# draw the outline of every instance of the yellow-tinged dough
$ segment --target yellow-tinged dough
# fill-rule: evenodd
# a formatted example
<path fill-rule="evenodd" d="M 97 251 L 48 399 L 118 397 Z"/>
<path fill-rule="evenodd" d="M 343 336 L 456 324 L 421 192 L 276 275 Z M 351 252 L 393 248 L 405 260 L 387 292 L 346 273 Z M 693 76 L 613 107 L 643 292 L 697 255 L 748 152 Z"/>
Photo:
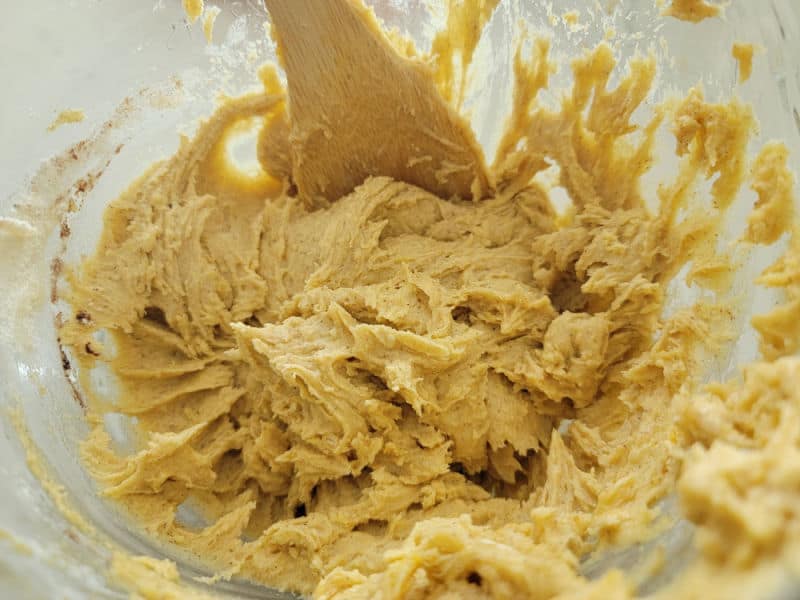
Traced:
<path fill-rule="evenodd" d="M 752 73 L 753 64 L 754 46 L 748 43 L 734 43 L 732 47 L 732 55 L 737 62 L 738 66 L 739 83 L 744 83 L 749 79 Z"/>
<path fill-rule="evenodd" d="M 54 131 L 64 125 L 82 122 L 86 118 L 84 113 L 82 110 L 70 109 L 65 109 L 59 113 L 52 123 L 48 126 L 47 131 L 50 132 Z"/>
<path fill-rule="evenodd" d="M 70 522 L 84 533 L 91 534 L 95 531 L 94 527 L 74 505 L 63 485 L 55 479 L 38 449 L 31 438 L 21 410 L 17 408 L 9 411 L 8 417 L 14 427 L 20 442 L 25 452 L 25 457 L 28 467 L 33 475 L 40 481 L 43 488 L 50 497 L 60 513 Z"/>
<path fill-rule="evenodd" d="M 565 24 L 569 26 L 572 31 L 578 28 L 579 24 L 580 13 L 575 10 L 566 12 L 561 16 Z"/>
<path fill-rule="evenodd" d="M 773 360 L 796 353 L 800 348 L 800 321 L 797 317 L 800 312 L 800 235 L 794 223 L 788 251 L 765 270 L 755 282 L 761 285 L 782 290 L 786 296 L 784 302 L 768 313 L 756 315 L 752 318 L 752 324 L 760 335 L 760 351 L 766 359 Z"/>
<path fill-rule="evenodd" d="M 787 165 L 789 154 L 787 147 L 782 142 L 773 142 L 764 146 L 753 163 L 751 188 L 757 193 L 757 200 L 753 210 L 748 218 L 748 226 L 745 237 L 748 241 L 763 244 L 770 244 L 778 240 L 780 236 L 791 228 L 794 215 L 794 177 Z"/>
<path fill-rule="evenodd" d="M 2 529 L 0 529 L 0 541 L 6 542 L 11 549 L 18 554 L 30 556 L 33 552 L 30 546 L 12 533 Z"/>
<path fill-rule="evenodd" d="M 723 13 L 720 5 L 711 3 L 706 0 L 671 0 L 670 4 L 661 11 L 663 15 L 686 21 L 696 23 L 709 18 L 718 16 Z"/>
<path fill-rule="evenodd" d="M 145 556 L 133 556 L 117 551 L 112 554 L 110 564 L 109 573 L 113 580 L 131 593 L 131 598 L 146 600 L 212 600 L 216 597 L 193 589 L 189 589 L 182 580 L 175 564 L 168 560 L 160 560 Z"/>
<path fill-rule="evenodd" d="M 215 22 L 221 11 L 221 9 L 217 6 L 213 5 L 206 8 L 203 15 L 203 30 L 207 43 L 211 44 L 213 41 L 213 30 Z"/>
<path fill-rule="evenodd" d="M 498 4 L 500 0 L 448 0 L 447 25 L 434 37 L 430 54 L 435 66 L 433 73 L 442 97 L 457 109 L 461 108 L 468 79 L 468 71 L 483 30 Z"/>
<path fill-rule="evenodd" d="M 713 386 L 704 394 L 697 394 L 686 402 L 682 417 L 689 442 L 694 442 L 683 459 L 684 467 L 678 483 L 678 491 L 685 513 L 698 527 L 696 542 L 703 559 L 694 562 L 683 576 L 664 593 L 663 597 L 700 598 L 776 598 L 793 588 L 800 548 L 800 520 L 796 511 L 800 498 L 800 416 L 800 358 L 784 357 L 772 362 L 758 362 L 744 367 L 743 380 Z"/>
<path fill-rule="evenodd" d="M 697 390 L 706 356 L 729 342 L 733 308 L 707 299 L 662 317 L 666 288 L 687 263 L 689 283 L 722 290 L 733 267 L 712 243 L 728 206 L 747 179 L 745 153 L 755 120 L 742 102 L 708 103 L 699 90 L 655 108 L 649 121 L 635 125 L 631 115 L 646 102 L 656 71 L 652 58 L 633 59 L 615 89 L 608 86 L 616 60 L 604 44 L 572 61 L 575 84 L 554 110 L 537 102 L 553 71 L 546 41 L 535 41 L 530 59 L 516 54 L 513 105 L 491 172 L 496 192 L 480 202 L 450 201 L 389 177 L 371 177 L 329 206 L 313 211 L 291 184 L 290 118 L 274 69 L 261 71 L 264 92 L 226 101 L 171 158 L 155 165 L 107 208 L 99 248 L 70 275 L 73 316 L 62 326 L 61 338 L 81 364 L 81 379 L 90 390 L 88 373 L 96 363 L 108 364 L 120 384 L 117 398 L 89 397 L 90 433 L 80 451 L 103 494 L 125 508 L 144 531 L 195 555 L 223 578 L 235 576 L 324 598 L 630 598 L 635 581 L 614 570 L 591 582 L 580 574 L 581 558 L 594 551 L 647 539 L 664 526 L 656 504 L 677 488 L 686 516 L 698 525 L 699 558 L 661 596 L 730 598 L 732 590 L 766 589 L 780 578 L 774 564 L 790 563 L 799 537 L 797 466 L 800 362 L 788 357 L 800 344 L 800 261 L 796 243 L 758 282 L 787 290 L 786 304 L 754 319 L 765 361 L 747 368 L 744 379 Z M 749 182 L 760 198 L 748 222 L 747 241 L 770 244 L 790 228 L 794 199 L 784 146 L 770 143 L 756 157 Z M 464 22 L 483 23 L 491 3 L 472 2 L 470 15 L 451 15 L 453 48 L 440 39 L 431 77 L 455 105 L 478 34 L 460 28 Z M 117 555 L 111 573 L 139 595 L 183 594 L 171 563 Z M 653 161 L 653 140 L 662 124 L 672 131 L 680 161 L 677 174 L 661 184 L 652 212 L 639 182 Z M 257 152 L 265 173 L 241 174 L 227 158 L 226 143 L 256 117 L 264 121 Z M 135 417 L 136 451 L 118 453 L 102 419 L 107 411 Z M 554 162 L 573 207 L 558 219 L 545 189 L 532 179 Z M 709 198 L 695 198 L 698 183 L 716 176 Z M 102 347 L 93 336 L 107 330 L 114 342 Z M 188 507 L 198 518 L 191 524 L 179 516 Z"/>
<path fill-rule="evenodd" d="M 192 24 L 198 20 L 202 14 L 204 9 L 204 0 L 182 0 L 184 11 L 190 24 Z"/>

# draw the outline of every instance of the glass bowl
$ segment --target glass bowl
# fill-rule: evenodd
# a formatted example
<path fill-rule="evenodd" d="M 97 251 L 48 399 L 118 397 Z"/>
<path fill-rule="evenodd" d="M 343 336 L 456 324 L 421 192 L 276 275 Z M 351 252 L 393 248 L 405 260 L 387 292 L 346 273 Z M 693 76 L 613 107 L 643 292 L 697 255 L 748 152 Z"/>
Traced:
<path fill-rule="evenodd" d="M 154 160 L 165 158 L 177 148 L 180 133 L 191 134 L 199 119 L 212 113 L 218 93 L 237 95 L 256 85 L 258 66 L 274 57 L 274 47 L 265 32 L 266 13 L 259 0 L 210 2 L 222 8 L 209 45 L 198 22 L 190 25 L 178 0 L 19 2 L 0 21 L 0 47 L 7 90 L 0 98 L 0 162 L 4 167 L 0 185 L 0 403 L 2 407 L 0 523 L 0 596 L 19 598 L 123 598 L 128 594 L 106 576 L 112 551 L 176 559 L 187 585 L 224 597 L 292 597 L 239 581 L 207 585 L 194 580 L 208 573 L 141 535 L 104 502 L 78 460 L 77 443 L 87 432 L 75 370 L 59 346 L 56 326 L 65 307 L 60 298 L 63 268 L 91 251 L 98 238 L 103 208 Z M 571 84 L 567 60 L 607 38 L 620 59 L 617 76 L 630 56 L 654 52 L 659 75 L 649 105 L 701 83 L 710 100 L 737 96 L 752 104 L 761 128 L 752 145 L 779 138 L 789 146 L 793 170 L 800 173 L 800 4 L 791 0 L 731 3 L 724 16 L 693 24 L 659 16 L 654 0 L 563 0 L 554 15 L 551 2 L 503 0 L 492 19 L 477 51 L 466 105 L 479 138 L 491 159 L 512 91 L 511 70 L 519 22 L 552 39 L 553 58 L 562 65 L 550 89 Z M 776 294 L 753 286 L 752 279 L 782 251 L 781 244 L 753 251 L 743 262 L 732 291 L 740 297 L 742 330 L 728 352 L 708 365 L 708 379 L 726 378 L 757 355 L 756 337 L 746 317 L 773 306 Z M 582 569 L 591 578 L 614 566 L 633 571 L 656 544 L 665 547 L 665 568 L 639 585 L 640 593 L 653 592 L 680 572 L 692 555 L 692 526 L 678 518 L 673 527 L 650 542 L 587 558 Z M 445 2 L 374 0 L 370 2 L 381 19 L 413 38 L 425 50 L 443 21 Z M 739 41 L 758 44 L 752 79 L 740 86 L 730 46 Z M 753 197 L 743 192 L 730 212 L 724 243 L 739 236 Z M 668 312 L 692 302 L 700 292 L 677 282 L 669 290 Z M 84 111 L 86 119 L 48 132 L 48 126 L 64 108 Z M 652 195 L 658 173 L 675 167 L 665 157 L 644 183 Z M 673 156 L 672 142 L 663 139 L 660 156 Z M 577 26 L 560 17 L 573 9 L 578 12 Z M 667 497 L 662 510 L 678 515 L 674 501 Z"/>

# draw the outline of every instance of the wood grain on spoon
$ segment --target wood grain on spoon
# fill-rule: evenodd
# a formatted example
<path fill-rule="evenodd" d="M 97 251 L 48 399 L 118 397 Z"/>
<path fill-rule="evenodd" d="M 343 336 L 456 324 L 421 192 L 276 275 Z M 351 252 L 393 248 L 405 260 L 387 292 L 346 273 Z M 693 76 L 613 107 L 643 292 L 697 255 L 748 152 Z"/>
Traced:
<path fill-rule="evenodd" d="M 399 55 L 381 32 L 374 16 L 357 0 L 265 0 L 273 25 L 273 31 L 288 81 L 292 175 L 300 195 L 312 204 L 323 205 L 346 195 L 369 176 L 384 175 L 419 186 L 444 198 L 479 199 L 487 193 L 489 184 L 482 152 L 468 123 L 440 97 L 427 65 Z"/>

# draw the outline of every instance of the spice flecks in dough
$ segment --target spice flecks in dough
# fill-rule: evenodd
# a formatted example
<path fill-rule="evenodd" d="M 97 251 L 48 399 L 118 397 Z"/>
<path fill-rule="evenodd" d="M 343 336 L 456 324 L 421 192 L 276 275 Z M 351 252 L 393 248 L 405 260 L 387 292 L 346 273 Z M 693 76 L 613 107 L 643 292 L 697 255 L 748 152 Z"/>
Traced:
<path fill-rule="evenodd" d="M 279 189 L 258 196 L 236 183 L 214 151 L 238 120 L 280 111 L 282 96 L 266 95 L 231 101 L 171 160 L 154 168 L 106 210 L 106 230 L 97 252 L 74 277 L 74 302 L 92 321 L 68 324 L 61 335 L 79 350 L 92 328 L 112 329 L 118 354 L 108 359 L 124 390 L 116 410 L 137 418 L 144 445 L 131 457 L 116 456 L 101 425 L 84 444 L 84 459 L 109 496 L 121 502 L 151 531 L 161 531 L 222 568 L 268 584 L 309 592 L 348 556 L 348 569 L 383 582 L 392 551 L 399 550 L 415 526 L 423 538 L 432 534 L 430 519 L 475 515 L 501 539 L 525 539 L 536 523 L 518 524 L 531 511 L 546 522 L 551 508 L 565 524 L 529 542 L 553 567 L 549 590 L 566 590 L 585 585 L 569 565 L 591 548 L 590 535 L 606 541 L 638 539 L 652 515 L 646 503 L 669 490 L 668 420 L 662 412 L 677 375 L 690 376 L 693 345 L 709 338 L 700 313 L 680 315 L 665 324 L 659 344 L 651 345 L 665 283 L 681 262 L 682 227 L 674 227 L 670 200 L 660 215 L 648 215 L 634 177 L 646 169 L 657 115 L 638 145 L 624 145 L 632 113 L 645 98 L 655 70 L 652 61 L 634 60 L 618 88 L 599 94 L 590 105 L 580 91 L 604 85 L 615 63 L 606 45 L 575 61 L 576 89 L 557 113 L 536 106 L 535 90 L 547 84 L 547 45 L 541 42 L 530 66 L 519 61 L 518 109 L 501 147 L 502 192 L 478 204 L 446 201 L 405 183 L 373 177 L 325 210 L 311 211 Z M 529 181 L 541 160 L 536 155 L 558 161 L 576 209 L 571 222 L 558 228 L 545 191 Z M 175 521 L 174 507 L 191 497 L 211 524 L 196 532 Z M 640 430 L 621 430 L 605 421 L 611 410 L 623 423 L 631 411 L 644 412 Z M 690 154 L 684 190 L 708 167 L 706 154 Z M 718 109 L 698 97 L 682 110 L 685 121 Z M 639 440 L 650 450 L 621 462 L 619 450 Z M 574 419 L 565 438 L 555 430 L 562 418 Z M 617 145 L 597 145 L 598 136 L 614 136 Z M 624 390 L 622 401 L 604 389 Z M 439 583 L 458 587 L 454 575 Z M 669 375 L 656 365 L 670 361 Z M 622 474 L 636 472 L 635 485 Z"/>

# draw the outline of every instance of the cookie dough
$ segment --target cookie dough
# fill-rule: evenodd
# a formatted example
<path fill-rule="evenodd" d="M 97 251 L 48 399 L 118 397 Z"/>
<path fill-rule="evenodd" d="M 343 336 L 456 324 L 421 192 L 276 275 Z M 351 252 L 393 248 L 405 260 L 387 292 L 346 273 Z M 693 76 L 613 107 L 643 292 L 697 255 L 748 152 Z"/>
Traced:
<path fill-rule="evenodd" d="M 191 24 L 198 20 L 203 13 L 204 9 L 204 0 L 182 0 L 182 4 L 187 18 Z"/>
<path fill-rule="evenodd" d="M 440 198 L 415 186 L 376 174 L 326 208 L 310 209 L 292 182 L 285 97 L 272 70 L 263 71 L 264 92 L 226 101 L 169 160 L 155 164 L 107 208 L 98 249 L 70 274 L 72 317 L 63 324 L 61 338 L 80 363 L 91 429 L 81 453 L 102 494 L 124 509 L 141 529 L 203 563 L 218 578 L 237 577 L 322 598 L 626 598 L 636 593 L 632 581 L 615 569 L 592 581 L 581 575 L 581 560 L 590 553 L 647 539 L 665 527 L 658 503 L 677 489 L 685 515 L 698 526 L 698 559 L 664 593 L 666 597 L 732 597 L 747 589 L 765 591 L 798 550 L 800 486 L 798 360 L 785 356 L 797 347 L 800 261 L 792 250 L 762 277 L 761 284 L 787 288 L 787 304 L 756 320 L 765 360 L 745 370 L 744 381 L 698 388 L 706 357 L 729 342 L 736 310 L 722 300 L 733 266 L 714 244 L 726 208 L 747 180 L 760 197 L 743 243 L 772 243 L 790 230 L 794 199 L 783 145 L 765 147 L 748 175 L 746 149 L 755 119 L 741 102 L 709 103 L 699 90 L 655 108 L 649 120 L 637 125 L 631 116 L 644 105 L 656 74 L 654 59 L 632 59 L 616 87 L 608 86 L 615 62 L 611 49 L 603 44 L 573 61 L 574 85 L 555 110 L 538 101 L 553 69 L 546 41 L 536 41 L 530 54 L 517 53 L 513 109 L 490 171 L 495 193 L 480 201 Z M 442 36 L 431 76 L 452 100 L 460 95 L 456 66 L 468 67 L 474 36 Z M 654 198 L 645 198 L 639 181 L 653 162 L 654 138 L 661 128 L 674 134 L 679 167 Z M 225 150 L 233 136 L 258 119 L 264 126 L 259 157 L 282 177 L 239 171 Z M 156 588 L 144 580 L 163 571 L 172 590 L 178 573 L 162 563 L 116 558 L 113 572 L 144 596 Z M 666 289 L 678 275 L 709 291 L 704 300 L 664 316 Z M 91 392 L 92 369 L 109 368 L 119 388 L 111 397 Z M 126 417 L 135 448 L 122 448 L 105 424 L 110 414 Z M 571 205 L 557 214 L 544 173 L 554 168 Z M 479 22 L 480 2 L 469 3 L 460 24 Z M 694 194 L 705 179 L 714 179 L 709 198 Z"/>
<path fill-rule="evenodd" d="M 737 43 L 732 44 L 732 56 L 737 61 L 738 67 L 738 77 L 739 83 L 743 83 L 750 79 L 752 72 L 753 65 L 754 45 L 747 43 Z"/>
<path fill-rule="evenodd" d="M 680 20 L 697 23 L 706 19 L 718 16 L 723 13 L 721 5 L 711 3 L 706 0 L 671 0 L 670 4 L 663 10 L 662 15 L 673 17 Z"/>
<path fill-rule="evenodd" d="M 85 120 L 85 114 L 82 110 L 70 109 L 65 109 L 58 114 L 52 123 L 48 126 L 47 131 L 52 132 L 64 125 L 70 124 L 79 123 Z"/>

